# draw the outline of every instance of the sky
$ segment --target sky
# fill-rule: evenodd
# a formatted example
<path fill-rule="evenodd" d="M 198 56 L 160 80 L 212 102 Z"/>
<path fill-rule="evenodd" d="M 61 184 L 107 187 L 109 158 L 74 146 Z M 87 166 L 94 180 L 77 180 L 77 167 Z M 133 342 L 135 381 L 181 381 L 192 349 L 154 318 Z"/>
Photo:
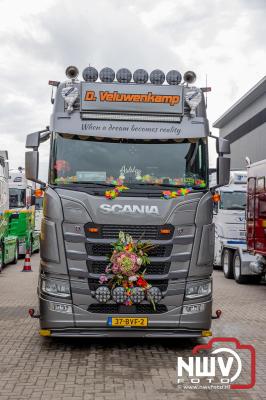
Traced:
<path fill-rule="evenodd" d="M 208 95 L 208 117 L 211 124 L 265 75 L 266 59 L 265 43 L 266 31 L 266 0 L 260 0 L 155 0 L 75 0 L 44 0 L 40 2 L 33 0 L 0 0 L 0 136 L 0 149 L 9 151 L 10 168 L 16 168 L 24 163 L 25 141 L 27 134 L 44 128 L 48 125 L 52 107 L 50 100 L 51 88 L 48 84 L 48 79 L 61 81 L 65 79 L 65 70 L 68 65 L 76 65 L 81 71 L 90 64 L 99 70 L 107 66 L 117 70 L 122 67 L 126 67 L 133 71 L 138 68 L 143 68 L 150 72 L 157 67 L 165 72 L 175 68 L 182 73 L 190 69 L 197 73 L 197 86 L 205 86 L 206 74 L 212 90 Z M 45 143 L 41 148 L 41 175 L 45 175 L 47 168 L 49 149 Z"/>

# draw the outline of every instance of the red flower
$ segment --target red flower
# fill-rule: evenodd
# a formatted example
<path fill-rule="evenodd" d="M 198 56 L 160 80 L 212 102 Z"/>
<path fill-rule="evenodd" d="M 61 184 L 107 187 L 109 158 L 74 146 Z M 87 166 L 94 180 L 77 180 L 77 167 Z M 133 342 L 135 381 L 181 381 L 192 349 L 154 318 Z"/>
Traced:
<path fill-rule="evenodd" d="M 140 276 L 137 281 L 136 283 L 138 287 L 139 286 L 145 288 L 148 286 L 148 282 Z"/>

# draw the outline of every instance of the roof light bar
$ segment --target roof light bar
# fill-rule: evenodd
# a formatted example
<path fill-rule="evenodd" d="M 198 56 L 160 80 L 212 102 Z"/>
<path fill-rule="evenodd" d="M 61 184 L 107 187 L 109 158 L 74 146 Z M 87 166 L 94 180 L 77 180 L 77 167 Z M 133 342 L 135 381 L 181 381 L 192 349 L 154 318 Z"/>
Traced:
<path fill-rule="evenodd" d="M 127 114 L 123 114 L 105 113 L 103 114 L 84 112 L 82 113 L 81 114 L 81 118 L 85 120 L 114 120 L 119 121 L 117 120 L 124 121 L 122 120 L 129 121 L 142 121 L 163 122 L 179 122 L 181 121 L 181 117 L 177 116 L 153 115 L 143 115 Z"/>

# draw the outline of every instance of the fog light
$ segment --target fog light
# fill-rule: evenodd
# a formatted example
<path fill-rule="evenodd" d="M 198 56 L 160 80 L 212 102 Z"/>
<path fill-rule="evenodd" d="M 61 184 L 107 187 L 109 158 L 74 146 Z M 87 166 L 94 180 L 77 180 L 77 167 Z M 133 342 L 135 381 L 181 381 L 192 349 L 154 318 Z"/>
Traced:
<path fill-rule="evenodd" d="M 134 287 L 131 291 L 131 296 L 130 296 L 133 302 L 133 303 L 137 304 L 142 302 L 144 300 L 145 294 L 144 290 L 142 288 L 138 287 Z"/>
<path fill-rule="evenodd" d="M 126 290 L 121 286 L 117 286 L 119 287 L 114 288 L 112 292 L 112 296 L 115 302 L 120 304 L 124 303 L 127 298 Z"/>
<path fill-rule="evenodd" d="M 95 296 L 97 300 L 101 303 L 106 303 L 111 297 L 111 293 L 108 287 L 106 286 L 100 286 L 96 289 L 95 294 Z"/>
<path fill-rule="evenodd" d="M 184 304 L 182 313 L 185 314 L 191 314 L 195 313 L 202 312 L 205 310 L 205 304 L 203 303 L 199 303 L 201 304 L 195 304 L 185 305 Z"/>
<path fill-rule="evenodd" d="M 67 304 L 57 303 L 49 302 L 49 308 L 51 311 L 55 311 L 58 312 L 71 314 L 72 312 L 72 305 Z"/>
<path fill-rule="evenodd" d="M 153 301 L 154 303 L 158 303 L 162 298 L 162 294 L 161 290 L 157 287 L 151 287 L 147 292 L 147 298 L 149 301 Z"/>

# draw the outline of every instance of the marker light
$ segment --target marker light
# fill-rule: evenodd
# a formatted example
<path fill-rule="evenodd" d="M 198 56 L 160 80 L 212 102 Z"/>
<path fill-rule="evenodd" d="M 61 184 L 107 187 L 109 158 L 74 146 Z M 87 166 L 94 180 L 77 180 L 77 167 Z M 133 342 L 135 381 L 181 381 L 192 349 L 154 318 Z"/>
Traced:
<path fill-rule="evenodd" d="M 171 231 L 170 229 L 160 229 L 160 234 L 166 235 L 164 234 L 168 235 L 172 232 Z"/>
<path fill-rule="evenodd" d="M 113 69 L 106 67 L 107 68 L 103 68 L 100 72 L 100 78 L 102 82 L 110 83 L 114 81 L 115 77 L 115 71 L 114 73 Z"/>
<path fill-rule="evenodd" d="M 127 295 L 125 289 L 121 286 L 117 286 L 119 287 L 114 288 L 112 292 L 112 296 L 115 302 L 120 304 L 124 303 L 127 297 Z"/>
<path fill-rule="evenodd" d="M 215 193 L 212 197 L 212 199 L 214 203 L 218 203 L 220 201 L 221 197 L 219 193 Z"/>
<path fill-rule="evenodd" d="M 74 66 L 70 66 L 68 67 L 67 67 L 65 72 L 67 77 L 67 78 L 71 79 L 75 79 L 78 76 L 79 72 L 78 68 Z"/>
<path fill-rule="evenodd" d="M 143 301 L 145 296 L 145 292 L 144 292 L 143 288 L 139 287 L 134 287 L 131 291 L 131 296 L 130 296 L 133 302 L 133 303 L 137 304 L 142 302 Z"/>
<path fill-rule="evenodd" d="M 42 197 L 44 192 L 43 191 L 42 189 L 36 189 L 34 195 L 35 193 L 35 197 L 37 198 L 41 198 Z"/>
<path fill-rule="evenodd" d="M 88 82 L 95 82 L 98 78 L 98 71 L 93 67 L 88 67 L 83 70 L 83 79 Z"/>
<path fill-rule="evenodd" d="M 196 74 L 192 71 L 188 71 L 184 74 L 184 78 L 183 76 L 185 82 L 191 84 L 195 82 L 196 80 Z"/>
<path fill-rule="evenodd" d="M 177 85 L 181 82 L 182 78 L 182 76 L 180 72 L 176 70 L 172 70 L 168 72 L 166 76 L 166 80 L 169 85 Z"/>
<path fill-rule="evenodd" d="M 126 68 L 122 68 L 117 71 L 116 76 L 117 81 L 121 83 L 128 83 L 130 82 L 132 78 L 132 74 L 131 71 Z"/>
<path fill-rule="evenodd" d="M 150 82 L 153 84 L 163 84 L 165 80 L 165 76 L 164 72 L 158 69 L 154 70 L 153 70 L 150 75 Z"/>
<path fill-rule="evenodd" d="M 148 80 L 149 77 L 147 71 L 146 71 L 143 69 L 139 69 L 134 72 L 133 77 L 134 82 L 140 84 L 145 84 Z"/>
<path fill-rule="evenodd" d="M 96 289 L 95 294 L 95 296 L 98 301 L 98 302 L 102 303 L 106 303 L 111 297 L 111 293 L 108 287 L 106 286 L 100 286 Z"/>
<path fill-rule="evenodd" d="M 99 228 L 93 227 L 89 227 L 91 228 L 87 228 L 87 231 L 90 233 L 98 233 L 99 232 Z"/>
<path fill-rule="evenodd" d="M 151 287 L 147 292 L 147 298 L 150 302 L 152 300 L 154 303 L 158 303 L 162 298 L 162 294 L 161 290 L 157 287 Z"/>

